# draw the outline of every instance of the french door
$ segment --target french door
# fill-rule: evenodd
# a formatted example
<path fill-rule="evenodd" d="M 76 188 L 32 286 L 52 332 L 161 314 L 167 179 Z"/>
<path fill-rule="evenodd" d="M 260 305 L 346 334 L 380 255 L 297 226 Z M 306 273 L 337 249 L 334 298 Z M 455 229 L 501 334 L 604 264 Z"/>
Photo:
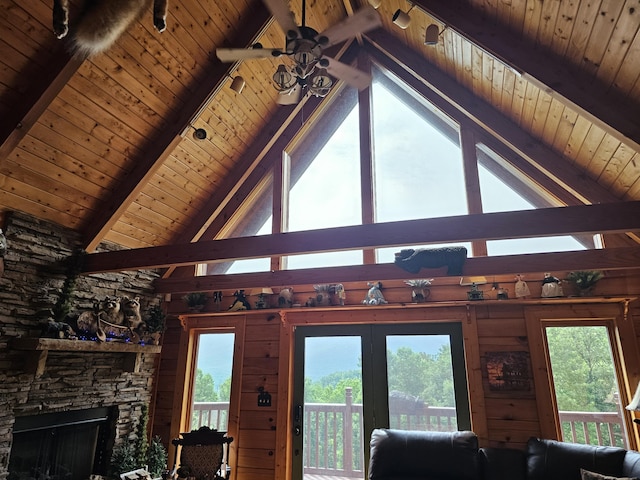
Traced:
<path fill-rule="evenodd" d="M 295 342 L 293 431 L 293 478 L 310 480 L 317 476 L 341 478 L 366 478 L 370 434 L 373 429 L 382 427 L 415 430 L 456 431 L 470 428 L 470 419 L 461 327 L 460 323 L 432 323 L 428 324 L 398 324 L 303 326 L 296 327 Z"/>

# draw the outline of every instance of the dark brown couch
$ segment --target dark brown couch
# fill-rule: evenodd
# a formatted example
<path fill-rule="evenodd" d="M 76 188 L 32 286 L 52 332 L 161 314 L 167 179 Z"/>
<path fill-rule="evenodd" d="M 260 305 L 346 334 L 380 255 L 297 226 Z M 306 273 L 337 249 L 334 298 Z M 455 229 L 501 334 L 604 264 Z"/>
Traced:
<path fill-rule="evenodd" d="M 615 477 L 640 477 L 640 453 L 616 447 L 593 446 L 531 438 L 524 451 L 506 448 L 479 448 L 477 436 L 472 431 L 450 432 L 418 432 L 389 429 L 376 429 L 372 433 L 370 446 L 371 450 L 369 480 L 581 480 L 580 468 Z"/>

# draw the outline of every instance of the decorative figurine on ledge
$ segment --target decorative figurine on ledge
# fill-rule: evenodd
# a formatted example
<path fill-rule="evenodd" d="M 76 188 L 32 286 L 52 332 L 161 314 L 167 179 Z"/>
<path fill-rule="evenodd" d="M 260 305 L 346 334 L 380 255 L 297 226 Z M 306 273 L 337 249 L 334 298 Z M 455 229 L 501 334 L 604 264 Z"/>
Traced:
<path fill-rule="evenodd" d="M 515 294 L 516 298 L 528 298 L 531 294 L 531 293 L 527 284 L 524 280 L 524 276 L 519 273 L 516 277 L 515 290 Z"/>
<path fill-rule="evenodd" d="M 285 287 L 280 290 L 278 298 L 278 306 L 281 308 L 291 308 L 293 305 L 293 288 L 289 287 Z"/>
<path fill-rule="evenodd" d="M 368 305 L 379 305 L 388 303 L 385 299 L 381 291 L 382 286 L 381 282 L 369 282 L 367 285 L 370 287 L 368 291 L 367 296 L 362 302 L 363 304 Z"/>
<path fill-rule="evenodd" d="M 542 281 L 542 285 L 541 298 L 553 298 L 565 296 L 564 295 L 561 284 L 561 280 L 547 272 L 544 274 L 544 278 Z"/>
<path fill-rule="evenodd" d="M 447 267 L 447 275 L 462 275 L 463 266 L 467 257 L 467 249 L 462 246 L 455 246 L 451 247 L 416 249 L 404 249 L 395 253 L 394 264 L 409 272 L 416 274 L 423 268 L 434 268 Z"/>
<path fill-rule="evenodd" d="M 228 310 L 231 311 L 250 310 L 251 306 L 245 295 L 244 290 L 238 290 L 234 292 L 235 300 L 229 308 Z"/>
<path fill-rule="evenodd" d="M 475 282 L 471 284 L 471 289 L 467 292 L 468 300 L 473 301 L 485 300 L 484 299 L 484 292 L 478 288 L 478 286 Z"/>

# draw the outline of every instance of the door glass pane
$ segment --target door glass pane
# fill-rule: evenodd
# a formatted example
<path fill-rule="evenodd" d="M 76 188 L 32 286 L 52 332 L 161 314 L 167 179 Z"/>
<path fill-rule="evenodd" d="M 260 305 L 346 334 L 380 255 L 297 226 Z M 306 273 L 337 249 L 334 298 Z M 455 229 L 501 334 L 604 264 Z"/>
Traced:
<path fill-rule="evenodd" d="M 222 431 L 226 431 L 228 426 L 228 419 L 234 344 L 234 333 L 208 333 L 199 335 L 195 377 L 193 383 L 192 425 L 191 429 L 197 429 L 201 426 L 206 426 Z"/>
<path fill-rule="evenodd" d="M 619 396 L 619 390 L 607 326 L 564 326 L 562 327 L 546 327 L 546 333 L 559 418 L 562 429 L 562 441 L 596 445 L 617 446 L 627 448 L 628 443 Z"/>
<path fill-rule="evenodd" d="M 435 431 L 458 431 L 457 422 L 450 340 L 449 335 L 387 335 L 387 357 L 389 416 L 390 427 L 408 430 Z"/>
<path fill-rule="evenodd" d="M 332 337 L 309 337 L 305 338 L 304 375 L 303 464 L 304 478 L 309 480 L 316 475 L 332 477 L 354 477 L 363 478 L 363 462 L 362 369 L 361 340 L 359 336 L 334 336 Z"/>

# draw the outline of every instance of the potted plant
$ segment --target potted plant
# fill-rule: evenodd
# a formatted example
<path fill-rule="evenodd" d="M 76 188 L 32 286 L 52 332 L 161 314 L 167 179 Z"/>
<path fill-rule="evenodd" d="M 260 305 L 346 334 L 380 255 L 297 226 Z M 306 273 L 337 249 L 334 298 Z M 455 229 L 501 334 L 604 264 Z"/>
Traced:
<path fill-rule="evenodd" d="M 412 288 L 412 301 L 418 303 L 426 302 L 425 301 L 430 295 L 430 291 L 427 287 L 432 283 L 433 279 L 414 279 L 405 281 L 405 284 Z"/>
<path fill-rule="evenodd" d="M 147 451 L 147 459 L 148 471 L 152 474 L 153 478 L 158 478 L 165 472 L 167 465 L 167 452 L 161 441 L 160 437 L 156 435 L 152 439 Z"/>
<path fill-rule="evenodd" d="M 591 293 L 595 285 L 604 275 L 602 271 L 594 270 L 589 270 L 587 271 L 572 271 L 567 276 L 567 281 L 571 282 L 577 289 L 579 296 L 589 296 Z"/>
<path fill-rule="evenodd" d="M 207 296 L 205 292 L 192 292 L 182 297 L 183 301 L 187 304 L 188 309 L 191 311 L 199 311 L 203 310 L 203 309 L 206 304 L 207 300 Z"/>
<path fill-rule="evenodd" d="M 149 308 L 147 317 L 145 322 L 146 326 L 146 332 L 152 344 L 159 345 L 160 337 L 165 327 L 165 320 L 166 316 L 163 309 L 160 305 L 154 305 Z"/>

